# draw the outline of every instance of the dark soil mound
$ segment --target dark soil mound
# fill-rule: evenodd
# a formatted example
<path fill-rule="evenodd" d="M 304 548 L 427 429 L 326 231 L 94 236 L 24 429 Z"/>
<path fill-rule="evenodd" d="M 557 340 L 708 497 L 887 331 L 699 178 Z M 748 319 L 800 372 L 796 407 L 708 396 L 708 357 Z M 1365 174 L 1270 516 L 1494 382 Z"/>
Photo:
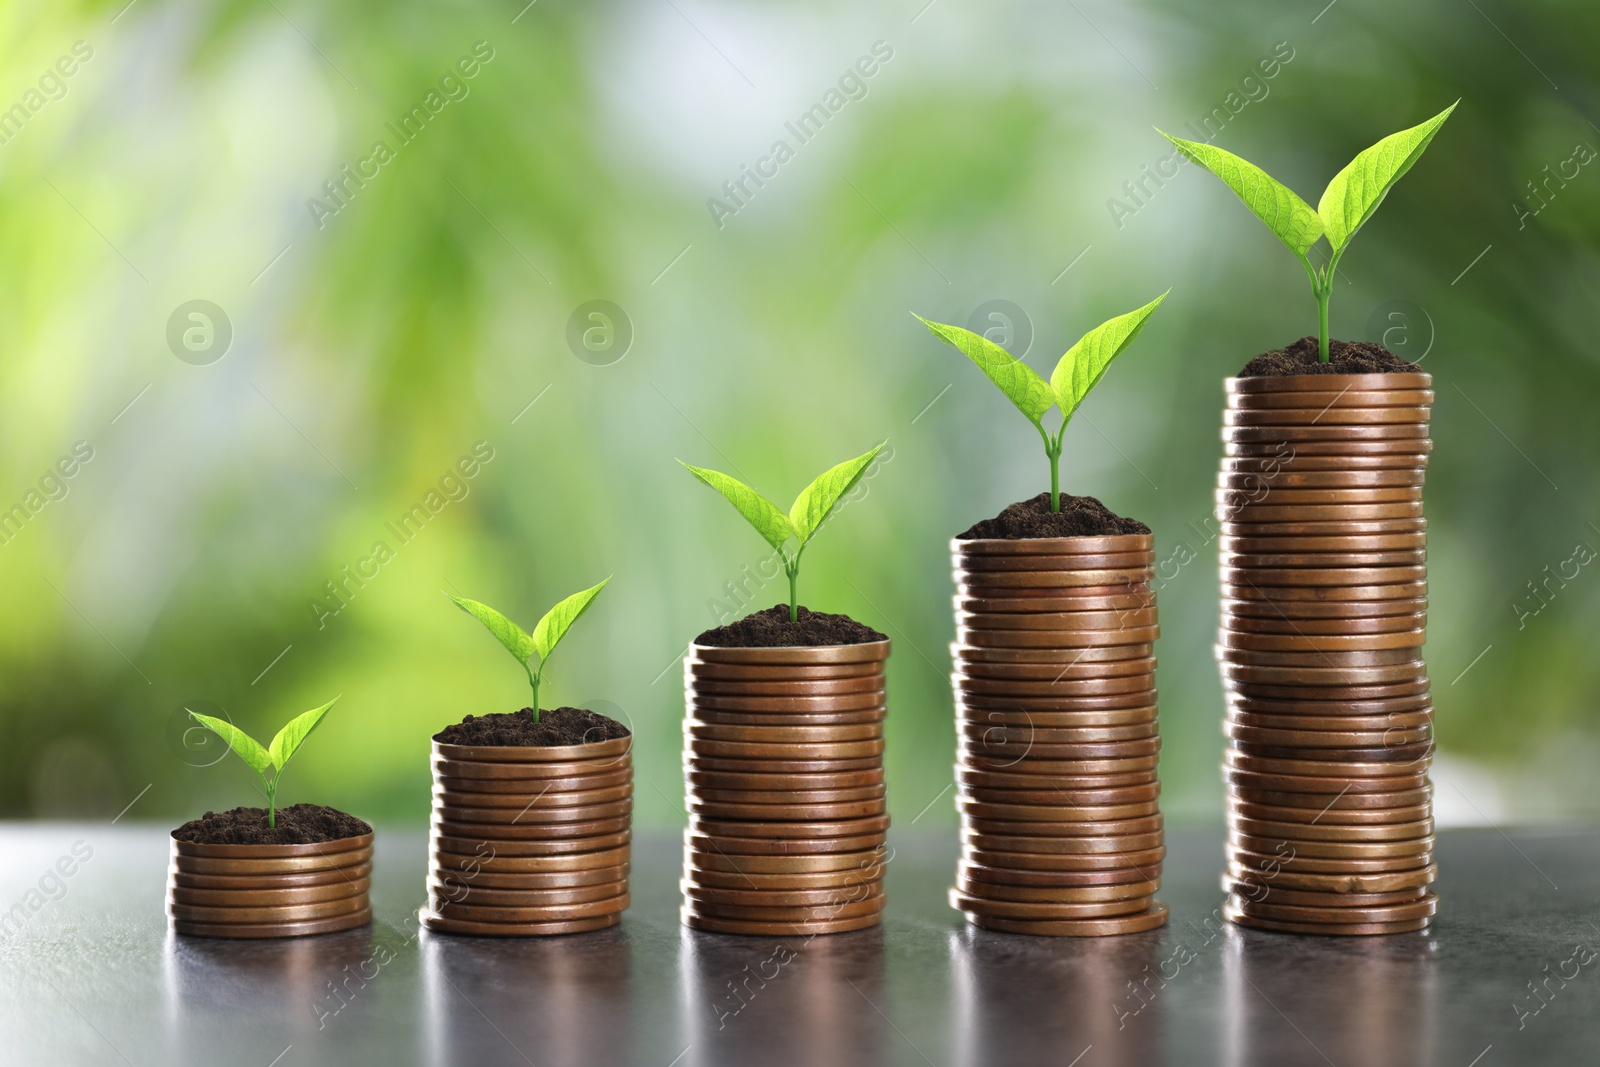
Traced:
<path fill-rule="evenodd" d="M 1371 342 L 1348 342 L 1329 339 L 1329 362 L 1322 363 L 1318 357 L 1318 338 L 1308 335 L 1283 349 L 1268 351 L 1251 359 L 1239 373 L 1237 377 L 1257 377 L 1325 374 L 1419 373 L 1420 367 L 1401 358 L 1379 344 Z"/>
<path fill-rule="evenodd" d="M 788 604 L 777 604 L 730 624 L 705 631 L 696 637 L 696 643 L 707 646 L 736 648 L 850 645 L 888 640 L 886 636 L 844 615 L 816 612 L 800 605 L 797 610 L 798 621 L 790 621 Z"/>
<path fill-rule="evenodd" d="M 1116 515 L 1095 497 L 1060 494 L 1060 511 L 1049 511 L 1049 493 L 1041 493 L 1036 497 L 1010 505 L 994 518 L 981 521 L 957 536 L 962 540 L 1051 538 L 1134 534 L 1147 535 L 1152 531 L 1143 523 Z"/>
<path fill-rule="evenodd" d="M 433 740 L 443 743 L 468 746 L 563 746 L 589 743 L 630 736 L 630 730 L 619 722 L 589 710 L 571 707 L 542 711 L 536 720 L 533 708 L 527 708 L 511 713 L 493 713 L 479 716 L 467 715 L 462 722 L 449 726 L 433 736 Z"/>
<path fill-rule="evenodd" d="M 274 827 L 268 827 L 268 809 L 256 807 L 241 807 L 223 812 L 208 812 L 200 819 L 189 821 L 172 832 L 172 837 L 183 842 L 210 844 L 307 844 L 333 841 L 372 833 L 372 827 L 362 820 L 331 807 L 303 803 L 277 809 Z"/>

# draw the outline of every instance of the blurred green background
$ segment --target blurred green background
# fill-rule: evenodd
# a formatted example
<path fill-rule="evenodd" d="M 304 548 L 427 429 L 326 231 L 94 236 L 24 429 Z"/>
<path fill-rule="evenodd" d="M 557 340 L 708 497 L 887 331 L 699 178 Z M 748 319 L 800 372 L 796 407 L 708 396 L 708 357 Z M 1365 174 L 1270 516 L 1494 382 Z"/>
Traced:
<path fill-rule="evenodd" d="M 1215 545 L 1206 542 L 1224 378 L 1254 354 L 1315 330 L 1315 307 L 1293 258 L 1216 181 L 1188 167 L 1161 186 L 1143 176 L 1171 151 L 1151 128 L 1210 133 L 1311 199 L 1357 150 L 1462 98 L 1462 106 L 1345 256 L 1332 310 L 1335 337 L 1384 339 L 1434 372 L 1438 397 L 1428 494 L 1440 819 L 1460 822 L 1573 818 L 1600 812 L 1600 566 L 1574 562 L 1600 547 L 1595 491 L 1600 442 L 1600 162 L 1599 7 L 1551 2 L 934 3 L 507 2 L 356 5 L 352 3 L 8 3 L 0 22 L 0 505 L 13 519 L 0 527 L 0 814 L 47 817 L 181 819 L 255 798 L 243 766 L 184 743 L 182 707 L 219 709 L 259 736 L 338 693 L 344 698 L 285 779 L 284 800 L 316 799 L 376 819 L 421 823 L 428 811 L 427 737 L 464 714 L 516 709 L 527 695 L 521 671 L 440 589 L 486 600 L 529 625 L 557 598 L 612 573 L 616 579 L 552 661 L 548 697 L 624 716 L 638 734 L 638 823 L 680 824 L 681 649 L 722 612 L 784 599 L 780 582 L 749 582 L 763 544 L 674 457 L 734 472 L 785 501 L 819 470 L 887 438 L 892 452 L 805 558 L 802 602 L 865 620 L 893 637 L 888 763 L 895 819 L 952 824 L 949 536 L 1048 484 L 1037 436 L 977 372 L 907 314 L 987 328 L 1045 372 L 1083 330 L 1172 286 L 1172 296 L 1070 429 L 1062 481 L 1152 525 L 1164 558 L 1187 544 L 1196 556 L 1163 583 L 1160 656 L 1166 809 L 1174 821 L 1220 819 Z M 820 102 L 827 117 L 802 140 L 788 127 Z M 745 166 L 771 175 L 731 198 Z"/>

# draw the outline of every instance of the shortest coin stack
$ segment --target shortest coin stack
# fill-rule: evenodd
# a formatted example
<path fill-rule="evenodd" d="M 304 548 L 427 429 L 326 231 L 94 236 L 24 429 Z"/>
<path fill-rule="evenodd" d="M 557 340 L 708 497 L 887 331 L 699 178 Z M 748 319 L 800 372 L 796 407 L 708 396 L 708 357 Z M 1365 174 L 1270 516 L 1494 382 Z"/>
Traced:
<path fill-rule="evenodd" d="M 250 939 L 290 937 L 341 931 L 367 924 L 371 920 L 370 891 L 373 848 L 373 833 L 333 841 L 294 845 L 249 845 L 191 843 L 173 839 L 169 871 L 167 908 L 175 933 L 197 936 Z"/>
<path fill-rule="evenodd" d="M 433 813 L 430 831 L 429 905 L 419 914 L 425 926 L 438 932 L 482 936 L 531 936 L 578 933 L 617 925 L 628 903 L 632 794 L 631 736 L 578 745 L 558 746 L 463 746 L 433 742 Z"/>
<path fill-rule="evenodd" d="M 1156 766 L 1159 747 L 1153 647 L 1158 632 L 1155 596 L 1149 585 L 1154 565 L 1153 539 L 1146 534 L 1096 537 L 958 540 L 952 543 L 956 596 L 957 641 L 952 647 L 959 736 L 956 772 L 963 850 L 950 900 L 972 925 L 1007 932 L 1063 936 L 1094 936 L 1140 932 L 1164 925 L 1168 910 L 1156 900 L 1164 851 Z"/>
<path fill-rule="evenodd" d="M 685 761 L 690 822 L 685 838 L 682 921 L 696 929 L 748 935 L 790 935 L 846 932 L 878 924 L 885 903 L 882 881 L 888 815 L 882 758 L 886 697 L 884 670 L 889 641 L 853 645 L 765 648 L 725 648 L 694 645 L 686 661 Z"/>

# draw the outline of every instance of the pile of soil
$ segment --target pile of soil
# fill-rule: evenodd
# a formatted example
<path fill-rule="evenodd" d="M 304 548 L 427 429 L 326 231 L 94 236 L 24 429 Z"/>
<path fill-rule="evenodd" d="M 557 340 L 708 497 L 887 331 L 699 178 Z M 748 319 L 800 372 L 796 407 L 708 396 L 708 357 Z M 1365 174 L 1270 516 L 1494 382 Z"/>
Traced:
<path fill-rule="evenodd" d="M 1144 523 L 1115 514 L 1095 497 L 1059 494 L 1060 511 L 1049 511 L 1049 493 L 1042 493 L 1035 497 L 1010 505 L 994 518 L 981 521 L 957 536 L 962 540 L 1053 538 L 1084 536 L 1106 536 L 1130 534 L 1148 535 L 1151 531 Z"/>
<path fill-rule="evenodd" d="M 1417 373 L 1422 369 L 1374 342 L 1348 342 L 1329 339 L 1329 359 L 1326 363 L 1320 362 L 1318 339 L 1314 336 L 1306 336 L 1283 349 L 1269 351 L 1252 358 L 1239 373 L 1238 377 L 1291 376 L 1313 374 Z"/>
<path fill-rule="evenodd" d="M 184 842 L 206 844 L 251 844 L 274 845 L 307 844 L 332 841 L 369 834 L 373 828 L 364 821 L 337 809 L 321 805 L 301 803 L 277 809 L 274 827 L 268 827 L 268 809 L 257 807 L 240 807 L 223 812 L 206 812 L 202 818 L 185 823 L 171 833 L 173 838 Z"/>
<path fill-rule="evenodd" d="M 797 621 L 790 621 L 788 605 L 780 603 L 727 625 L 707 630 L 696 637 L 694 642 L 706 646 L 736 648 L 805 647 L 860 644 L 888 640 L 885 635 L 845 615 L 812 611 L 802 605 L 797 608 Z"/>
<path fill-rule="evenodd" d="M 630 730 L 615 720 L 586 709 L 564 706 L 540 712 L 536 721 L 534 709 L 527 708 L 511 713 L 492 713 L 478 716 L 468 715 L 460 723 L 449 726 L 433 736 L 433 741 L 464 746 L 564 746 L 591 743 L 630 736 Z"/>

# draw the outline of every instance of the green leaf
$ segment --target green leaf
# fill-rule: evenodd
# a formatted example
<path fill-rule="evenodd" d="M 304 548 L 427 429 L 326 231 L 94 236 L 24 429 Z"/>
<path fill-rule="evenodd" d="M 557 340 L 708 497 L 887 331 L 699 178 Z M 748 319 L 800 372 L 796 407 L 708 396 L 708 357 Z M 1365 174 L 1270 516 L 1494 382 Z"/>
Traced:
<path fill-rule="evenodd" d="M 1419 125 L 1386 137 L 1360 153 L 1330 181 L 1317 207 L 1333 251 L 1341 250 L 1376 210 L 1392 187 L 1418 160 L 1437 131 L 1459 103 L 1459 100 L 1444 111 Z"/>
<path fill-rule="evenodd" d="M 747 485 L 736 479 L 716 471 L 697 467 L 684 463 L 685 467 L 697 478 L 723 495 L 773 548 L 779 548 L 795 533 L 789 519 L 778 507 Z"/>
<path fill-rule="evenodd" d="M 479 620 L 518 661 L 525 664 L 536 648 L 533 638 L 514 623 L 496 610 L 482 603 L 446 593 L 448 597 L 462 609 Z"/>
<path fill-rule="evenodd" d="M 1254 164 L 1214 146 L 1171 136 L 1157 129 L 1187 157 L 1210 170 L 1234 191 L 1240 199 L 1290 250 L 1303 259 L 1310 248 L 1323 234 L 1323 219 L 1305 201 Z"/>
<path fill-rule="evenodd" d="M 839 499 L 851 490 L 885 446 L 881 443 L 867 453 L 837 465 L 822 474 L 801 492 L 791 508 L 789 520 L 802 547 L 817 532 Z"/>
<path fill-rule="evenodd" d="M 270 759 L 280 773 L 308 736 L 312 733 L 339 698 L 337 697 L 324 705 L 300 715 L 290 721 L 274 736 L 269 747 Z"/>
<path fill-rule="evenodd" d="M 1135 339 L 1149 317 L 1168 295 L 1169 289 L 1149 303 L 1133 311 L 1116 317 L 1092 329 L 1067 351 L 1058 363 L 1052 375 L 1051 384 L 1062 412 L 1068 418 L 1104 375 L 1111 362 Z"/>
<path fill-rule="evenodd" d="M 567 597 L 558 603 L 541 618 L 533 631 L 532 642 L 540 657 L 541 666 L 570 628 L 610 580 L 609 576 L 605 580 L 590 588 Z"/>
<path fill-rule="evenodd" d="M 197 721 L 220 736 L 239 757 L 263 777 L 273 764 L 272 758 L 266 749 L 240 729 L 221 719 L 194 712 L 190 709 L 189 714 Z"/>
<path fill-rule="evenodd" d="M 936 323 L 914 314 L 933 334 L 964 353 L 1013 403 L 1031 421 L 1037 424 L 1054 403 L 1052 392 L 1044 379 L 1024 363 L 981 335 L 960 327 Z"/>

